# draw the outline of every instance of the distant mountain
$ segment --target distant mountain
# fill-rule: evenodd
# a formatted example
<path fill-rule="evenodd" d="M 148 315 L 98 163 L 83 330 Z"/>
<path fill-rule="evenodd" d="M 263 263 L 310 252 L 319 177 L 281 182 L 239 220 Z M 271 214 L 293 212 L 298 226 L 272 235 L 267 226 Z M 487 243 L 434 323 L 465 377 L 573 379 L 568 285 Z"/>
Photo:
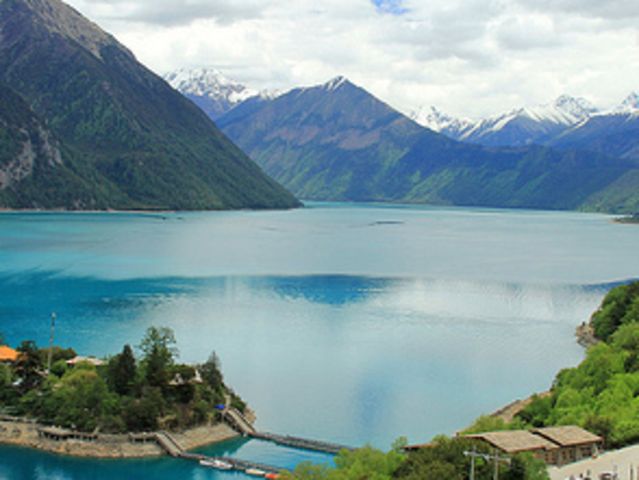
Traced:
<path fill-rule="evenodd" d="M 265 99 L 275 98 L 279 93 L 275 91 L 257 91 L 227 77 L 218 70 L 211 68 L 200 68 L 196 69 L 181 69 L 165 74 L 164 79 L 173 87 L 200 107 L 212 120 L 216 120 L 222 115 L 234 107 L 250 98 L 257 97 Z"/>
<path fill-rule="evenodd" d="M 639 160 L 639 93 L 632 93 L 617 107 L 608 111 L 600 112 L 581 122 L 550 141 L 550 145 L 565 148 L 579 148 L 602 152 L 612 155 L 630 159 Z"/>
<path fill-rule="evenodd" d="M 585 99 L 572 97 L 565 95 L 560 97 L 550 104 L 533 107 L 515 109 L 505 113 L 496 115 L 476 121 L 465 119 L 457 119 L 442 113 L 433 106 L 428 110 L 419 110 L 411 114 L 412 118 L 423 126 L 444 134 L 453 139 L 488 146 L 521 146 L 535 144 L 543 144 L 572 127 L 586 120 L 596 113 L 597 109 Z"/>
<path fill-rule="evenodd" d="M 0 207 L 94 209 L 114 208 L 185 209 L 262 208 L 283 208 L 298 205 L 297 201 L 264 173 L 216 128 L 200 110 L 170 87 L 167 83 L 138 63 L 132 54 L 112 37 L 59 0 L 2 0 L 0 4 L 0 77 L 3 97 L 14 106 L 0 108 L 3 183 L 0 187 Z"/>
<path fill-rule="evenodd" d="M 408 115 L 415 122 L 438 133 L 441 133 L 450 138 L 456 139 L 460 139 L 469 131 L 474 128 L 475 122 L 469 119 L 461 118 L 457 118 L 444 113 L 439 110 L 436 107 L 432 106 L 428 108 L 421 107 Z"/>
<path fill-rule="evenodd" d="M 591 199 L 634 168 L 633 163 L 596 153 L 558 150 L 536 146 L 512 148 L 495 148 L 458 142 L 420 126 L 343 77 L 338 77 L 323 85 L 296 89 L 270 101 L 248 101 L 237 106 L 218 120 L 218 125 L 274 178 L 302 198 L 321 200 L 384 201 L 504 207 L 522 207 L 556 209 L 594 208 L 605 210 L 621 210 L 626 203 L 611 204 L 604 201 L 594 204 Z"/>

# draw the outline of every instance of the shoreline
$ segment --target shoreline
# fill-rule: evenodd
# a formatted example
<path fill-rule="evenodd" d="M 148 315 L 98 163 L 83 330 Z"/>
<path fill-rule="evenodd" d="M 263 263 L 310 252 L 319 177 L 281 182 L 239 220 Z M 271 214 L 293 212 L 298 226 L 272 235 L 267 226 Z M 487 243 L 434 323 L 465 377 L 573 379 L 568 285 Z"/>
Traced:
<path fill-rule="evenodd" d="M 100 434 L 96 440 L 55 440 L 43 438 L 38 431 L 46 426 L 23 419 L 8 420 L 0 418 L 0 444 L 32 449 L 70 457 L 100 459 L 139 459 L 166 456 L 166 453 L 154 440 L 133 442 L 128 434 Z M 173 437 L 187 450 L 198 448 L 236 438 L 241 436 L 224 422 L 196 427 L 180 432 L 171 433 Z"/>
<path fill-rule="evenodd" d="M 628 225 L 639 225 L 639 217 L 635 215 L 636 216 L 628 216 L 618 217 L 613 220 L 614 223 Z"/>

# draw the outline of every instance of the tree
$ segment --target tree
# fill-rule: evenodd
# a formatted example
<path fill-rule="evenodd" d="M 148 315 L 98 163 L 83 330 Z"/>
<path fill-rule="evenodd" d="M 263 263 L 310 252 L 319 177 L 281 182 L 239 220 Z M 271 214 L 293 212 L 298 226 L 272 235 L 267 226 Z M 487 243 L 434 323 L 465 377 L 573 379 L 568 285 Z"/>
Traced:
<path fill-rule="evenodd" d="M 168 328 L 149 327 L 139 347 L 143 354 L 144 378 L 147 385 L 160 388 L 164 390 L 167 387 L 169 379 L 169 369 L 174 363 L 174 358 L 177 354 L 176 342 L 173 331 Z"/>
<path fill-rule="evenodd" d="M 107 372 L 108 382 L 113 391 L 121 395 L 131 395 L 136 377 L 136 363 L 132 348 L 127 343 L 124 347 L 121 353 L 112 358 L 109 362 Z"/>
<path fill-rule="evenodd" d="M 213 351 L 206 362 L 198 367 L 203 381 L 215 391 L 219 393 L 222 393 L 224 385 L 223 380 L 223 376 L 221 370 L 219 357 Z"/>
<path fill-rule="evenodd" d="M 27 340 L 22 342 L 18 349 L 19 355 L 15 365 L 15 372 L 21 380 L 20 389 L 23 391 L 31 390 L 41 383 L 42 379 L 43 362 L 39 351 L 34 341 Z"/>
<path fill-rule="evenodd" d="M 145 336 L 140 343 L 139 348 L 143 353 L 144 358 L 148 358 L 156 349 L 155 353 L 161 355 L 167 364 L 172 364 L 175 358 L 179 356 L 179 353 L 176 346 L 175 336 L 173 330 L 167 327 L 160 327 L 160 328 L 152 326 L 147 329 Z"/>
<path fill-rule="evenodd" d="M 71 369 L 55 387 L 52 392 L 45 400 L 45 413 L 47 418 L 54 419 L 57 424 L 86 431 L 90 431 L 100 424 L 100 420 L 103 416 L 113 414 L 118 408 L 118 399 L 109 391 L 105 382 L 94 369 Z"/>
<path fill-rule="evenodd" d="M 0 363 L 0 395 L 11 385 L 12 381 L 12 375 L 11 370 L 8 365 Z"/>

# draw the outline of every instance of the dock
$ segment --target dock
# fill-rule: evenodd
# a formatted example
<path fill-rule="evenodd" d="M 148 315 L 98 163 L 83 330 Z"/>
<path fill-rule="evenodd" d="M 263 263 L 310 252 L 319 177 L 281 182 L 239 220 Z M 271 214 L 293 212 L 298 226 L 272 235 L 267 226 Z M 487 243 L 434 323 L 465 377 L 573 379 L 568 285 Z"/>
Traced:
<path fill-rule="evenodd" d="M 201 454 L 191 453 L 187 452 L 171 434 L 165 431 L 159 431 L 154 434 L 155 441 L 164 451 L 172 457 L 200 462 L 201 461 L 222 461 L 232 466 L 233 470 L 245 472 L 250 469 L 256 469 L 264 471 L 266 473 L 278 473 L 282 471 L 282 468 L 277 467 L 261 463 L 221 456 L 209 456 Z"/>
<path fill-rule="evenodd" d="M 351 451 L 355 450 L 353 447 L 327 442 L 286 435 L 281 435 L 270 433 L 256 432 L 249 436 L 253 438 L 272 442 L 281 446 L 332 454 L 336 454 L 343 450 Z"/>

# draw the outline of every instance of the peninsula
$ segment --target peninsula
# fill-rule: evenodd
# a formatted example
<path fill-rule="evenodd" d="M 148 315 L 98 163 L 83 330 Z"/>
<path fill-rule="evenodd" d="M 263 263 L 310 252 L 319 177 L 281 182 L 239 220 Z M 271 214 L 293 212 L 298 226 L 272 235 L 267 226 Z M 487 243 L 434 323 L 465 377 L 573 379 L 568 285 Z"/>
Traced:
<path fill-rule="evenodd" d="M 252 423 L 254 416 L 243 401 L 224 382 L 218 358 L 213 352 L 204 364 L 190 365 L 176 363 L 178 354 L 174 334 L 170 329 L 150 327 L 137 349 L 138 357 L 131 346 L 125 345 L 120 354 L 104 359 L 78 356 L 74 350 L 57 347 L 39 349 L 33 341 L 23 341 L 16 350 L 5 345 L 0 348 L 0 442 L 74 456 L 113 458 L 156 456 L 165 453 L 157 433 L 168 431 L 187 450 L 240 435 L 223 421 L 224 413 L 230 409 L 245 415 Z"/>

